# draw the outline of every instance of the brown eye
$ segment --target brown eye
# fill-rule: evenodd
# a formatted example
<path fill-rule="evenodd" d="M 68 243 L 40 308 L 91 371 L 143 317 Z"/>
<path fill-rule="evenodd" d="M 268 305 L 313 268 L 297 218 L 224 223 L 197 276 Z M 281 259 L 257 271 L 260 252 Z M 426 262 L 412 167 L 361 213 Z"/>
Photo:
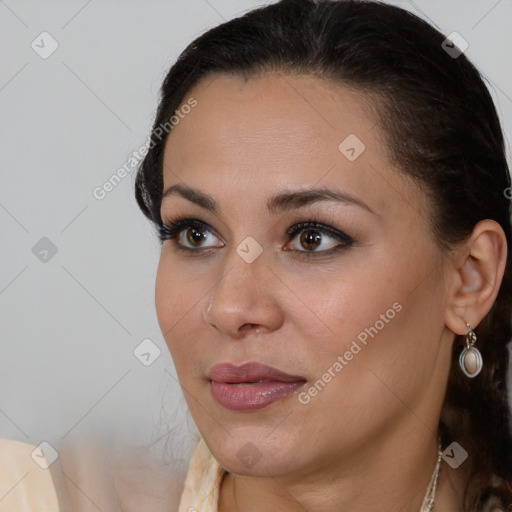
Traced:
<path fill-rule="evenodd" d="M 306 230 L 302 232 L 300 238 L 300 242 L 303 247 L 308 250 L 313 250 L 317 248 L 320 244 L 322 240 L 322 235 L 319 231 L 315 230 Z"/>
<path fill-rule="evenodd" d="M 324 253 L 336 247 L 351 245 L 348 240 L 340 239 L 335 234 L 309 227 L 307 227 L 300 230 L 296 230 L 296 234 L 292 237 L 292 243 L 295 251 L 306 253 Z"/>
<path fill-rule="evenodd" d="M 316 256 L 325 256 L 350 247 L 355 243 L 355 239 L 345 233 L 325 224 L 314 221 L 309 221 L 305 222 L 300 222 L 290 227 L 286 232 L 291 242 L 292 247 L 292 251 L 305 257 Z"/>
<path fill-rule="evenodd" d="M 199 229 L 195 227 L 192 227 L 187 230 L 186 231 L 186 238 L 188 243 L 193 246 L 200 246 L 202 242 L 206 239 L 206 236 L 203 229 Z"/>
<path fill-rule="evenodd" d="M 171 241 L 176 248 L 196 252 L 198 253 L 204 249 L 210 249 L 216 247 L 223 247 L 225 243 L 215 234 L 215 230 L 205 223 L 197 219 L 179 218 L 177 220 L 162 224 L 159 229 L 160 242 Z"/>

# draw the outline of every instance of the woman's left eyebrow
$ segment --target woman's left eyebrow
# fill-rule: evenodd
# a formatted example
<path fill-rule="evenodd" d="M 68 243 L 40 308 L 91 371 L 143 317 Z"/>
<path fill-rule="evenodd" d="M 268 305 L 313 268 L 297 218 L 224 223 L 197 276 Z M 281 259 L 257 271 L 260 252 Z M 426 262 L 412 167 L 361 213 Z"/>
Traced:
<path fill-rule="evenodd" d="M 317 187 L 312 189 L 292 190 L 288 190 L 280 193 L 268 199 L 267 204 L 268 211 L 273 214 L 284 213 L 290 210 L 300 208 L 321 201 L 333 201 L 349 205 L 358 206 L 375 215 L 379 215 L 362 200 L 347 192 L 324 187 Z M 162 195 L 162 201 L 167 197 L 171 195 L 176 194 L 192 202 L 205 209 L 214 213 L 218 213 L 220 208 L 216 200 L 211 196 L 197 189 L 181 184 L 176 184 L 167 188 Z"/>
<path fill-rule="evenodd" d="M 345 191 L 340 191 L 325 187 L 318 187 L 313 189 L 301 190 L 291 190 L 280 193 L 274 196 L 267 201 L 267 207 L 270 213 L 283 213 L 292 209 L 303 207 L 319 201 L 332 201 L 350 205 L 358 206 L 375 215 L 379 215 L 375 211 L 370 208 L 363 200 Z"/>

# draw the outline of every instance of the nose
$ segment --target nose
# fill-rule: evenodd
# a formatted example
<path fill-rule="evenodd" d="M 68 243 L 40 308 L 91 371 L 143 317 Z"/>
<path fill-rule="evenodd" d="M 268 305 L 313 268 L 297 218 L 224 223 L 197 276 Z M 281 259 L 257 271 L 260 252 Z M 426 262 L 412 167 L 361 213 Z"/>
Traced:
<path fill-rule="evenodd" d="M 229 337 L 237 339 L 252 331 L 259 333 L 270 332 L 279 328 L 283 320 L 283 312 L 279 304 L 278 289 L 279 281 L 267 265 L 264 252 L 255 260 L 250 263 L 246 261 L 233 249 L 226 260 L 222 275 L 213 289 L 204 317 L 206 323 Z"/>

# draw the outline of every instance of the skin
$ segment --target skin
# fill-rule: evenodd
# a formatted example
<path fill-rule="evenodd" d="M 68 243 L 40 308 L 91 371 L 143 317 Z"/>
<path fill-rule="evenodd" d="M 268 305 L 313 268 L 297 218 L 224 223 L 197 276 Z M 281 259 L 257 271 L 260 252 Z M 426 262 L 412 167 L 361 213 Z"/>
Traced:
<path fill-rule="evenodd" d="M 389 510 L 418 512 L 437 457 L 437 427 L 447 383 L 454 334 L 467 334 L 466 321 L 475 327 L 493 306 L 503 275 L 507 250 L 505 236 L 497 222 L 486 220 L 479 223 L 468 241 L 449 254 L 441 252 L 427 224 L 429 204 L 423 190 L 390 165 L 383 140 L 371 113 L 369 98 L 360 92 L 316 78 L 275 73 L 246 81 L 238 77 L 216 76 L 201 80 L 189 93 L 199 104 L 175 126 L 166 143 L 164 159 L 164 189 L 179 183 L 209 194 L 219 205 L 215 214 L 176 193 L 166 196 L 160 209 L 165 223 L 180 214 L 213 226 L 199 246 L 203 256 L 194 256 L 176 248 L 177 239 L 164 241 L 156 281 L 156 312 L 193 419 L 214 456 L 229 472 L 220 489 L 219 512 L 269 510 L 292 511 Z M 395 302 L 403 307 L 307 405 L 299 402 L 297 393 L 251 413 L 226 410 L 213 399 L 206 375 L 214 364 L 229 361 L 235 364 L 257 361 L 305 378 L 307 391 L 366 328 L 372 327 Z M 265 202 L 276 193 L 320 186 L 346 192 L 365 202 L 373 213 L 359 206 L 326 200 L 270 214 Z M 355 238 L 354 244 L 328 256 L 318 252 L 340 244 L 325 234 L 319 247 L 300 244 L 300 233 L 290 240 L 285 231 L 298 221 L 316 219 Z M 436 501 L 439 510 L 460 510 L 462 468 L 456 471 L 443 462 Z M 350 134 L 355 134 L 367 147 L 355 161 L 349 161 L 337 147 Z M 264 252 L 248 264 L 235 250 L 248 235 L 256 239 Z M 262 457 L 249 469 L 236 454 L 250 440 Z M 187 244 L 186 227 L 179 240 Z M 307 251 L 321 254 L 306 260 Z"/>

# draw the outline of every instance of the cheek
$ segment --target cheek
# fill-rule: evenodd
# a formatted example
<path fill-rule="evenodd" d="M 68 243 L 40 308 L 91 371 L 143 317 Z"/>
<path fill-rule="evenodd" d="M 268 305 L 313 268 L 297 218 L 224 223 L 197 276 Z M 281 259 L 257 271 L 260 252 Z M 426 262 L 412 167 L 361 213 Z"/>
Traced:
<path fill-rule="evenodd" d="M 155 283 L 155 302 L 157 317 L 162 333 L 175 363 L 190 338 L 190 330 L 194 327 L 193 317 L 197 324 L 198 312 L 201 305 L 197 302 L 202 295 L 192 281 L 183 279 L 183 272 L 178 271 L 168 258 L 161 257 Z"/>
<path fill-rule="evenodd" d="M 339 284 L 338 293 L 322 303 L 323 317 L 333 332 L 329 338 L 316 338 L 317 346 L 311 349 L 311 357 L 316 357 L 317 377 L 324 381 L 330 381 L 322 392 L 324 403 L 337 404 L 357 413 L 360 421 L 371 421 L 371 415 L 380 409 L 383 413 L 401 407 L 398 397 L 411 404 L 421 392 L 422 386 L 426 385 L 435 369 L 437 350 L 436 331 L 442 329 L 442 311 L 443 299 L 439 285 L 440 276 L 435 272 L 429 273 L 428 265 L 418 265 L 418 259 L 412 259 L 413 263 L 396 260 L 393 265 L 385 265 L 366 275 L 355 273 Z M 428 270 L 418 271 L 418 266 Z M 336 379 L 328 374 L 329 369 Z M 324 388 L 321 381 L 319 387 Z"/>
<path fill-rule="evenodd" d="M 392 308 L 394 302 L 398 301 L 399 293 L 391 288 L 388 281 L 389 275 L 384 271 L 381 276 L 377 271 L 372 271 L 369 267 L 363 268 L 356 268 L 352 267 L 350 271 L 321 281 L 320 287 L 318 279 L 314 292 L 308 294 L 305 303 L 315 315 L 310 313 L 310 317 L 316 316 L 315 325 L 311 324 L 306 316 L 302 315 L 300 322 L 303 327 L 316 334 L 315 346 L 319 344 L 327 350 L 330 346 L 330 352 L 337 353 L 347 350 L 352 340 L 360 333 L 380 320 L 380 315 Z M 394 316 L 394 309 L 389 316 Z"/>
<path fill-rule="evenodd" d="M 398 255 L 380 253 L 372 256 L 372 261 L 360 257 L 357 262 L 350 259 L 350 270 L 318 281 L 313 292 L 305 295 L 307 304 L 317 315 L 299 315 L 297 311 L 296 321 L 305 335 L 306 340 L 311 340 L 308 344 L 308 358 L 316 363 L 310 367 L 316 374 L 326 372 L 337 361 L 338 355 L 343 358 L 343 368 L 350 366 L 358 369 L 380 367 L 385 360 L 393 359 L 393 355 L 402 351 L 402 341 L 408 339 L 411 330 L 410 321 L 416 324 L 418 320 L 417 313 L 410 314 L 416 309 L 410 290 L 414 288 L 414 284 L 421 281 L 409 267 L 410 263 L 398 259 Z M 356 373 L 343 371 L 355 377 Z"/>
<path fill-rule="evenodd" d="M 161 330 L 165 337 L 165 333 L 171 328 L 173 318 L 175 318 L 175 308 L 178 304 L 177 297 L 177 290 L 180 284 L 176 282 L 175 277 L 171 271 L 170 266 L 165 263 L 163 257 L 161 257 L 158 268 L 155 285 L 155 303 L 157 316 Z"/>

